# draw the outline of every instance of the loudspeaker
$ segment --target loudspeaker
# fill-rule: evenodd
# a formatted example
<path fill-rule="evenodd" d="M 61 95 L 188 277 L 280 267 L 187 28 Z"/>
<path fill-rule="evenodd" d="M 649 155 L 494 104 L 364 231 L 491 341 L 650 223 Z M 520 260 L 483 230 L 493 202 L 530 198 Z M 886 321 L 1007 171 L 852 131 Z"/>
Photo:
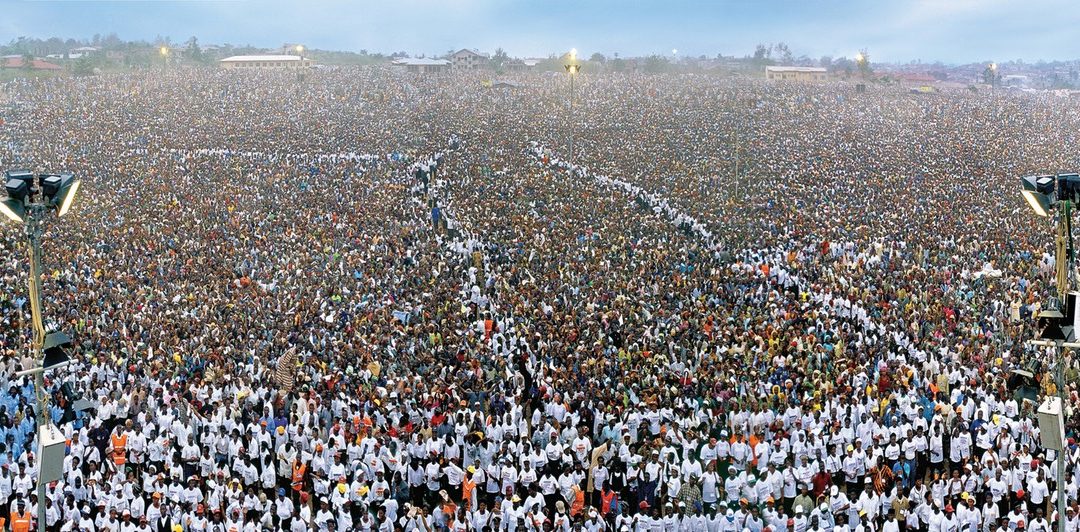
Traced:
<path fill-rule="evenodd" d="M 51 422 L 39 429 L 40 482 L 50 483 L 61 479 L 63 475 L 64 460 L 66 444 L 64 436 Z"/>
<path fill-rule="evenodd" d="M 1064 415 L 1062 409 L 1062 403 L 1059 397 L 1047 397 L 1037 411 L 1041 443 L 1044 448 L 1060 451 L 1064 448 Z"/>
<path fill-rule="evenodd" d="M 1038 382 L 1035 380 L 1033 372 L 1018 369 L 1012 371 L 1007 380 L 1007 386 L 1009 390 L 1014 392 L 1014 397 L 1019 400 L 1027 399 L 1033 402 L 1036 401 L 1038 394 Z"/>

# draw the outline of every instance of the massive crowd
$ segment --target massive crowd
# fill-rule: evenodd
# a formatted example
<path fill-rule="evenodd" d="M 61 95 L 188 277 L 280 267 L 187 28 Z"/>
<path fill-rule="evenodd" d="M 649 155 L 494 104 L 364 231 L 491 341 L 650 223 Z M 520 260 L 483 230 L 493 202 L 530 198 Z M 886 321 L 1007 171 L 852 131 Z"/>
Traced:
<path fill-rule="evenodd" d="M 1032 315 L 1053 290 L 1050 228 L 1028 212 L 1016 189 L 1019 174 L 1078 169 L 1076 101 L 1030 94 L 908 93 L 900 87 L 775 83 L 740 76 L 585 74 L 570 107 L 565 76 L 517 74 L 518 88 L 491 88 L 480 73 L 425 77 L 381 68 L 327 69 L 299 78 L 292 73 L 189 70 L 10 82 L 1 86 L 0 169 L 71 170 L 85 180 L 77 205 L 46 230 L 43 290 L 47 324 L 76 340 L 72 364 L 47 375 L 51 416 L 68 439 L 63 478 L 37 500 L 33 381 L 14 372 L 30 366 L 25 253 L 20 227 L 0 226 L 0 316 L 8 326 L 0 337 L 7 391 L 0 398 L 0 516 L 21 527 L 45 504 L 48 529 L 122 532 L 316 530 L 847 532 L 1047 530 L 1059 520 L 1078 531 L 1079 449 L 1070 407 L 1066 454 L 1043 448 L 1033 407 L 1009 384 L 1013 369 L 1033 370 L 1040 395 L 1057 392 L 1043 351 L 1024 343 L 1034 335 Z M 1067 507 L 1055 505 L 1057 462 L 1065 458 Z M 1076 402 L 1075 363 L 1069 353 L 1065 394 Z M 76 398 L 92 405 L 72 418 Z"/>

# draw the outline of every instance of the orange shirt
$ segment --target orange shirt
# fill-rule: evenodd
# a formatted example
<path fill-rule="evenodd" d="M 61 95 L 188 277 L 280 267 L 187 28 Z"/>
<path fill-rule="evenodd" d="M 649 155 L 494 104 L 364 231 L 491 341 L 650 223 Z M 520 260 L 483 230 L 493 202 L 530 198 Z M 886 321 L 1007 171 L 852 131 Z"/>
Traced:
<path fill-rule="evenodd" d="M 570 514 L 575 517 L 582 513 L 585 504 L 584 499 L 584 491 L 575 485 L 573 488 L 574 490 L 574 499 L 570 509 Z"/>

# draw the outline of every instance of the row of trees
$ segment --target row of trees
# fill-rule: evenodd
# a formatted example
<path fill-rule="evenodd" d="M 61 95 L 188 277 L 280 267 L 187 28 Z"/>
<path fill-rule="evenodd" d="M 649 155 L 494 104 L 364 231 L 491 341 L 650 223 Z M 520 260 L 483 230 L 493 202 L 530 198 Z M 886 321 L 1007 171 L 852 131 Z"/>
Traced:
<path fill-rule="evenodd" d="M 867 76 L 873 72 L 869 52 L 865 49 L 860 50 L 854 58 L 841 57 L 837 58 L 827 55 L 815 60 L 806 55 L 795 57 L 789 46 L 783 42 L 773 43 L 759 43 L 752 54 L 746 58 L 758 67 L 773 65 L 796 66 L 816 66 L 825 68 L 833 72 L 841 72 L 851 75 L 857 72 L 863 76 Z"/>

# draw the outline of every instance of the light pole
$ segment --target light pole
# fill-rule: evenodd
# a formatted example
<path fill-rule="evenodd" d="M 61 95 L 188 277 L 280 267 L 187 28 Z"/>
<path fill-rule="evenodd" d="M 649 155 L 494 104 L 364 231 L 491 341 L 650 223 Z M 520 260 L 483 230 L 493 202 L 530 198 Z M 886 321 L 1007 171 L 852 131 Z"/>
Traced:
<path fill-rule="evenodd" d="M 1074 328 L 1077 318 L 1073 313 L 1075 304 L 1069 291 L 1071 278 L 1074 274 L 1074 253 L 1072 241 L 1071 221 L 1073 206 L 1080 198 L 1080 175 L 1076 174 L 1043 175 L 1021 178 L 1022 194 L 1037 215 L 1050 218 L 1051 211 L 1055 206 L 1054 221 L 1056 227 L 1055 246 L 1055 280 L 1057 293 L 1048 307 L 1038 315 L 1039 335 L 1030 344 L 1043 347 L 1051 347 L 1053 351 L 1051 362 L 1053 366 L 1058 403 L 1055 407 L 1049 399 L 1038 411 L 1044 448 L 1056 450 L 1056 503 L 1058 531 L 1065 532 L 1066 509 L 1065 479 L 1067 454 L 1064 440 L 1065 392 L 1064 368 L 1065 364 L 1065 348 L 1075 349 L 1080 348 L 1080 343 L 1075 342 Z"/>
<path fill-rule="evenodd" d="M 869 54 L 864 50 L 860 50 L 855 57 L 855 61 L 861 77 L 865 79 L 869 72 Z"/>
<path fill-rule="evenodd" d="M 296 53 L 299 58 L 298 78 L 299 82 L 304 80 L 304 61 L 303 54 L 305 47 L 301 44 L 297 44 L 294 49 L 295 49 Z"/>
<path fill-rule="evenodd" d="M 568 161 L 571 166 L 571 173 L 574 160 L 574 134 L 575 130 L 574 117 L 574 108 L 573 110 L 575 96 L 574 87 L 574 79 L 581 69 L 581 65 L 576 61 L 576 48 L 570 51 L 568 55 L 568 61 L 564 66 L 569 76 L 570 97 L 569 100 L 569 157 Z"/>
<path fill-rule="evenodd" d="M 997 76 L 998 66 L 995 62 L 991 62 L 989 66 L 991 76 L 991 80 L 990 78 L 992 92 L 994 92 L 996 88 L 996 84 Z"/>
<path fill-rule="evenodd" d="M 163 68 L 168 68 L 168 63 L 170 51 L 167 46 L 160 46 L 159 53 L 163 59 Z"/>
<path fill-rule="evenodd" d="M 59 466 L 46 461 L 46 455 L 57 440 L 57 431 L 48 419 L 46 412 L 48 400 L 44 384 L 44 372 L 65 365 L 68 359 L 63 349 L 71 343 L 64 333 L 56 332 L 47 335 L 43 324 L 41 304 L 41 242 L 44 218 L 51 210 L 56 210 L 58 217 L 65 215 L 71 207 L 81 183 L 70 174 L 35 174 L 25 170 L 5 171 L 4 185 L 8 198 L 0 202 L 0 213 L 13 222 L 24 223 L 24 233 L 27 239 L 30 263 L 29 287 L 33 332 L 32 348 L 34 362 L 41 365 L 16 373 L 20 376 L 33 374 L 35 379 L 36 421 L 38 441 L 37 518 L 39 531 L 44 532 L 46 524 L 46 484 L 59 479 L 63 467 L 61 454 Z"/>

